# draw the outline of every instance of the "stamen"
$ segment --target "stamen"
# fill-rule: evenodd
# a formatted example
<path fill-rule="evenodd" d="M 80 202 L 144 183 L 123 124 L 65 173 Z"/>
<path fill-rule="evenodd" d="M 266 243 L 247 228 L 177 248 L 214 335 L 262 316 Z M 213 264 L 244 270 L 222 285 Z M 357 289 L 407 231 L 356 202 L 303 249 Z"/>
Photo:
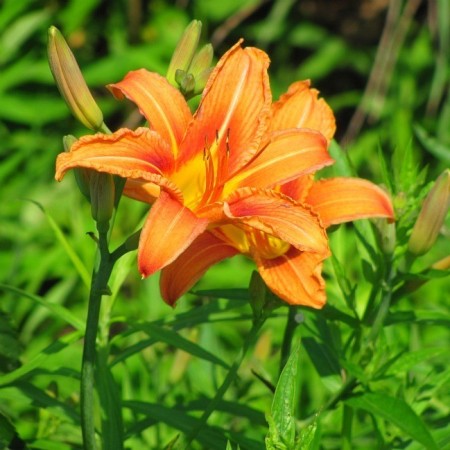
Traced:
<path fill-rule="evenodd" d="M 206 135 L 205 138 L 205 142 L 203 150 L 203 160 L 206 161 L 210 158 L 211 155 L 207 139 Z"/>
<path fill-rule="evenodd" d="M 225 139 L 225 152 L 220 144 L 221 138 L 218 130 L 215 131 L 215 141 L 213 145 L 209 145 L 206 135 L 205 138 L 205 146 L 203 150 L 203 159 L 205 163 L 205 188 L 203 196 L 198 207 L 199 209 L 207 203 L 211 203 L 217 200 L 220 196 L 223 190 L 224 183 L 226 182 L 228 174 L 228 164 L 230 152 L 229 141 L 230 129 L 228 128 Z"/>

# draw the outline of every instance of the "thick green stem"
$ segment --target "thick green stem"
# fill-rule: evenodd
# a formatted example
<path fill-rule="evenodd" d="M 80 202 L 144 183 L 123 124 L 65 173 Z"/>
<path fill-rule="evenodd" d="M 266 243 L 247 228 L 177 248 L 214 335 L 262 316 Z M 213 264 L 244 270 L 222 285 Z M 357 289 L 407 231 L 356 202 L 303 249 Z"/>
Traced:
<path fill-rule="evenodd" d="M 95 437 L 94 404 L 94 385 L 96 354 L 96 341 L 101 303 L 102 296 L 108 291 L 107 285 L 113 266 L 107 247 L 107 238 L 106 233 L 100 233 L 99 240 L 99 248 L 98 263 L 95 268 L 93 273 L 89 299 L 88 312 L 84 343 L 81 376 L 80 395 L 81 421 L 83 440 L 85 450 L 96 450 Z"/>
<path fill-rule="evenodd" d="M 298 307 L 296 306 L 289 306 L 288 317 L 282 343 L 279 373 L 280 375 L 291 353 L 291 349 L 293 337 L 295 330 L 299 324 L 296 318 Z"/>
<path fill-rule="evenodd" d="M 200 419 L 197 425 L 186 438 L 186 444 L 185 448 L 188 449 L 193 440 L 195 439 L 200 431 L 206 424 L 210 416 L 214 411 L 233 381 L 236 377 L 239 368 L 248 350 L 255 340 L 266 318 L 262 318 L 259 320 L 255 320 L 244 342 L 241 350 L 229 370 L 225 379 L 212 400 L 211 400 Z"/>

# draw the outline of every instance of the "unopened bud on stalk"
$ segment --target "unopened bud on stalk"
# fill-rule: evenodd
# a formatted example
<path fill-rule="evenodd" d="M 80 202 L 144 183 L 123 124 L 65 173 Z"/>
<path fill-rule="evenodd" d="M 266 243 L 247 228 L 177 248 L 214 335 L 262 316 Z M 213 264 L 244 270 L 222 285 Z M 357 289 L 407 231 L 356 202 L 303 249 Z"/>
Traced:
<path fill-rule="evenodd" d="M 447 169 L 439 176 L 426 198 L 412 231 L 408 245 L 408 250 L 415 255 L 422 255 L 429 251 L 437 239 L 439 232 L 443 224 L 449 207 L 450 197 L 450 169 Z"/>
<path fill-rule="evenodd" d="M 166 77 L 171 84 L 177 87 L 176 76 L 176 71 L 179 69 L 187 73 L 189 67 L 197 49 L 200 37 L 202 25 L 200 21 L 193 20 L 186 28 L 176 47 L 170 62 Z"/>
<path fill-rule="evenodd" d="M 433 263 L 431 267 L 436 270 L 446 271 L 446 270 L 450 269 L 450 256 L 447 256 L 442 259 Z"/>
<path fill-rule="evenodd" d="M 396 226 L 395 222 L 390 222 L 384 218 L 382 219 L 374 219 L 374 222 L 378 231 L 378 238 L 379 244 L 384 254 L 388 255 L 392 255 L 394 253 L 396 242 Z"/>
<path fill-rule="evenodd" d="M 211 44 L 204 45 L 197 53 L 197 48 L 201 31 L 201 22 L 194 20 L 189 24 L 179 42 L 171 60 L 166 77 L 171 84 L 178 88 L 187 100 L 202 92 L 211 71 L 211 65 L 213 57 L 213 49 Z"/>
<path fill-rule="evenodd" d="M 212 70 L 211 66 L 213 58 L 213 48 L 211 44 L 206 44 L 195 55 L 189 68 L 189 71 L 193 76 L 195 80 L 195 87 L 192 95 L 196 95 L 201 93 L 205 87 L 207 81 Z"/>
<path fill-rule="evenodd" d="M 73 169 L 76 182 L 81 193 L 85 196 L 88 201 L 90 201 L 90 179 L 92 171 L 88 169 L 78 168 Z M 65 152 L 69 152 L 71 147 L 78 140 L 72 135 L 67 135 L 63 137 L 63 144 Z"/>
<path fill-rule="evenodd" d="M 103 115 L 97 104 L 91 94 L 73 54 L 64 38 L 57 28 L 53 26 L 49 28 L 48 37 L 48 55 L 50 68 L 60 92 L 74 116 L 87 127 L 95 131 L 99 131 L 103 126 Z"/>
<path fill-rule="evenodd" d="M 111 174 L 98 172 L 92 172 L 90 179 L 90 188 L 91 210 L 92 217 L 97 223 L 97 227 L 100 232 L 107 232 L 109 228 L 109 221 L 111 218 L 114 210 L 115 188 L 113 177 Z"/>

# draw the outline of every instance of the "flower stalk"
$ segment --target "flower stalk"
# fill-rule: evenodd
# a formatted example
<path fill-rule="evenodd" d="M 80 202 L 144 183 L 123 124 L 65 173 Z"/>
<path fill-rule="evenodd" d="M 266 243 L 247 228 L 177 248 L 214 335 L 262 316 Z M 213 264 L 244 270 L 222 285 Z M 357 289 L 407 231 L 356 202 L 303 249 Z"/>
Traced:
<path fill-rule="evenodd" d="M 84 342 L 82 364 L 80 392 L 81 420 L 84 448 L 87 450 L 96 450 L 95 435 L 94 406 L 94 387 L 96 355 L 96 341 L 102 296 L 108 293 L 108 281 L 111 274 L 114 263 L 111 259 L 108 249 L 107 238 L 107 232 L 100 232 L 98 242 L 98 263 L 94 269 L 92 277 L 92 281 L 89 298 L 88 312 Z"/>

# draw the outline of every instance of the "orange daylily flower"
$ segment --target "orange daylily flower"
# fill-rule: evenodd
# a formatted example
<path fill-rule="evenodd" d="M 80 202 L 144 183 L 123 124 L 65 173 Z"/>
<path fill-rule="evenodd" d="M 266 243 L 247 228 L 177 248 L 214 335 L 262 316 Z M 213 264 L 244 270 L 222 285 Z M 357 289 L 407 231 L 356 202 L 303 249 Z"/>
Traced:
<path fill-rule="evenodd" d="M 330 109 L 305 82 L 295 83 L 285 95 L 273 105 L 267 72 L 269 61 L 266 53 L 254 48 L 241 48 L 239 42 L 222 57 L 208 80 L 198 109 L 193 116 L 182 95 L 161 76 L 144 70 L 130 72 L 121 82 L 108 86 L 117 98 L 127 97 L 136 104 L 149 123 L 150 128 L 121 129 L 111 135 L 98 134 L 83 137 L 57 159 L 56 179 L 61 180 L 67 170 L 82 167 L 127 178 L 124 195 L 153 204 L 141 233 L 138 252 L 138 263 L 141 274 L 147 276 L 162 268 L 161 287 L 163 298 L 171 304 L 195 283 L 212 264 L 238 253 L 248 254 L 255 259 L 259 269 L 270 288 L 290 303 L 301 303 L 319 307 L 324 301 L 320 293 L 323 287 L 313 289 L 305 284 L 306 298 L 292 285 L 289 295 L 275 286 L 314 277 L 316 286 L 324 284 L 320 276 L 322 262 L 329 254 L 328 241 L 325 230 L 326 222 L 343 219 L 335 210 L 340 209 L 336 202 L 328 203 L 320 183 L 311 188 L 312 173 L 333 162 L 327 151 L 328 143 L 334 132 L 334 118 Z M 348 200 L 344 202 L 345 220 L 366 216 L 392 217 L 390 203 L 385 194 L 375 186 L 367 184 L 367 197 L 374 198 L 371 207 L 363 198 L 361 211 L 356 208 L 355 192 L 349 184 Z M 304 201 L 309 195 L 311 203 Z"/>
<path fill-rule="evenodd" d="M 325 138 L 319 132 L 308 129 L 288 129 L 272 132 L 270 126 L 272 100 L 267 71 L 269 61 L 266 54 L 255 48 L 242 48 L 238 43 L 222 57 L 210 77 L 197 112 L 193 116 L 183 96 L 160 75 L 143 70 L 129 73 L 123 81 L 109 86 L 115 96 L 121 98 L 125 96 L 134 101 L 150 124 L 150 128 L 121 129 L 111 135 L 98 134 L 82 137 L 66 152 L 58 155 L 55 179 L 61 180 L 67 170 L 80 167 L 121 176 L 127 179 L 124 194 L 146 202 L 154 203 L 141 234 L 138 259 L 141 272 L 145 277 L 169 264 L 207 228 L 220 223 L 236 222 L 248 226 L 255 214 L 249 209 L 244 218 L 228 218 L 225 210 L 232 205 L 224 201 L 233 193 L 234 203 L 238 204 L 244 188 L 251 182 L 251 186 L 265 188 L 284 182 L 332 163 Z M 298 226 L 296 240 L 301 241 L 308 233 L 317 237 L 308 244 L 311 251 L 324 252 L 327 247 L 326 238 L 318 219 L 312 215 L 307 230 Z M 267 229 L 266 221 L 262 218 L 258 226 Z M 277 212 L 268 209 L 268 220 Z M 290 206 L 290 199 L 282 201 Z M 210 209 L 211 203 L 218 207 Z"/>
<path fill-rule="evenodd" d="M 259 272 L 267 285 L 274 293 L 289 304 L 304 305 L 320 309 L 326 302 L 325 285 L 321 272 L 324 259 L 329 256 L 329 252 L 311 252 L 290 244 L 282 235 L 248 228 L 231 225 L 226 225 L 215 228 L 200 235 L 193 243 L 178 259 L 163 270 L 160 282 L 162 295 L 169 302 L 173 302 L 191 287 L 205 272 L 210 266 L 228 257 L 241 253 L 247 255 L 255 261 Z M 355 178 L 336 178 L 314 181 L 314 174 L 310 172 L 275 188 L 279 195 L 285 195 L 292 199 L 294 203 L 310 209 L 310 213 L 317 216 L 324 227 L 358 219 L 373 217 L 385 217 L 393 220 L 394 214 L 390 199 L 382 189 L 366 180 Z M 272 107 L 271 131 L 275 131 L 284 127 L 307 127 L 321 132 L 329 142 L 334 135 L 335 125 L 333 114 L 324 101 L 317 98 L 317 91 L 310 89 L 308 82 L 296 82 Z M 253 202 L 253 198 L 249 195 L 248 202 Z M 252 178 L 247 175 L 247 181 Z"/>

